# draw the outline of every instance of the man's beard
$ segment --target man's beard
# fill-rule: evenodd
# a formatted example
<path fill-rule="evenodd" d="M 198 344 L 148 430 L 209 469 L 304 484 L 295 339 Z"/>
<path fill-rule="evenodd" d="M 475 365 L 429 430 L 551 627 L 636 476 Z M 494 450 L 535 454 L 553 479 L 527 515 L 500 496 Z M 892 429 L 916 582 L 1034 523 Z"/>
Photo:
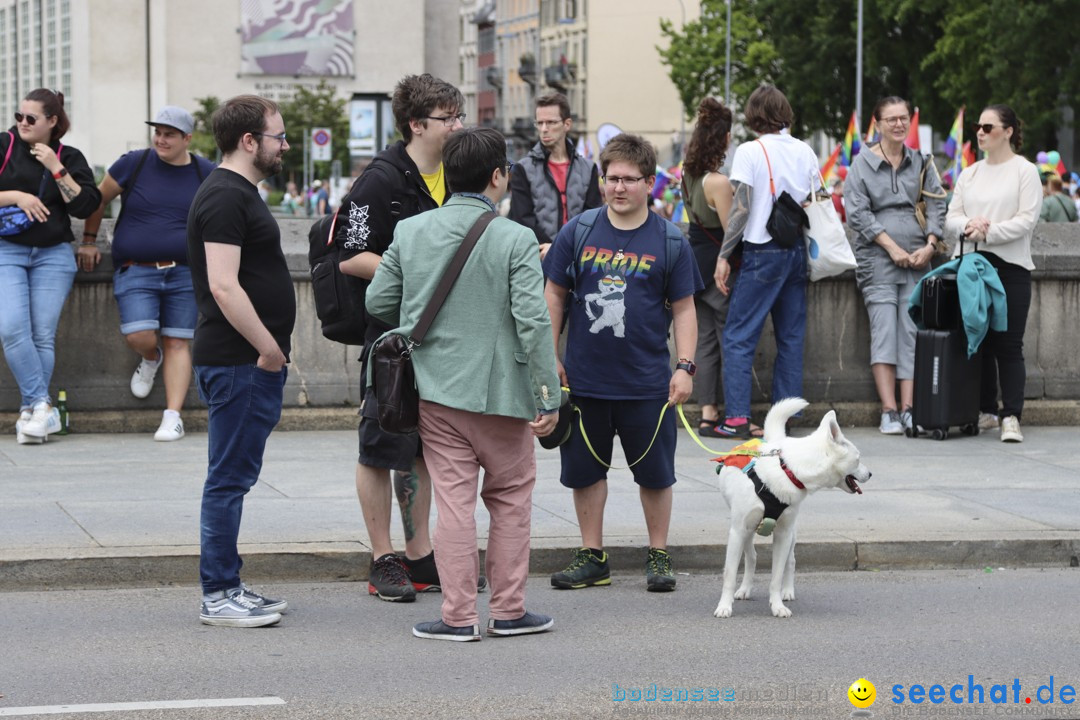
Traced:
<path fill-rule="evenodd" d="M 263 154 L 261 146 L 259 151 L 254 158 L 254 167 L 265 177 L 269 177 L 275 175 L 281 171 L 282 167 L 282 160 L 280 152 Z"/>

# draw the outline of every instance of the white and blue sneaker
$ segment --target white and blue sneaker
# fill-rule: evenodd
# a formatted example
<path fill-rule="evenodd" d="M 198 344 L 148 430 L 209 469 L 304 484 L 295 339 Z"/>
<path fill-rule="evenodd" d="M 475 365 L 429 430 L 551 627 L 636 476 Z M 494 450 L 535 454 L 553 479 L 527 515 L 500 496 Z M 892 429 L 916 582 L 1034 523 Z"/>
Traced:
<path fill-rule="evenodd" d="M 46 401 L 41 401 L 34 405 L 30 417 L 22 426 L 21 433 L 30 438 L 45 439 L 50 434 L 60 431 L 61 427 L 58 409 L 51 407 Z"/>
<path fill-rule="evenodd" d="M 234 589 L 231 594 L 221 591 L 205 595 L 201 604 L 200 621 L 206 625 L 244 628 L 269 626 L 278 623 L 282 617 L 279 612 L 269 612 L 260 608 L 252 601 Z"/>
<path fill-rule="evenodd" d="M 882 434 L 891 435 L 904 435 L 904 425 L 902 421 L 900 413 L 895 410 L 882 411 L 879 429 Z"/>
<path fill-rule="evenodd" d="M 242 582 L 239 588 L 235 588 L 225 593 L 231 597 L 236 597 L 241 596 L 252 603 L 257 607 L 266 612 L 271 612 L 284 613 L 288 608 L 288 604 L 285 600 L 273 599 L 262 595 L 252 589 Z"/>
<path fill-rule="evenodd" d="M 27 435 L 23 432 L 23 428 L 28 421 L 32 418 L 32 412 L 28 409 L 22 409 L 20 416 L 15 425 L 16 429 L 17 443 L 21 445 L 42 444 L 47 442 L 47 437 L 34 437 Z"/>

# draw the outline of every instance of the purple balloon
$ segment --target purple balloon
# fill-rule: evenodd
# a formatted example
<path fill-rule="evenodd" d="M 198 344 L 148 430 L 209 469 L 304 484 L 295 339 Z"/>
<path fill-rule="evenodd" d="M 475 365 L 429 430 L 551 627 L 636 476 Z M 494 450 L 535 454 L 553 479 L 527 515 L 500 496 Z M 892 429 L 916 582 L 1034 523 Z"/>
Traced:
<path fill-rule="evenodd" d="M 1036 159 L 1038 164 L 1044 164 L 1048 162 L 1048 156 L 1045 151 L 1041 151 L 1037 153 Z"/>

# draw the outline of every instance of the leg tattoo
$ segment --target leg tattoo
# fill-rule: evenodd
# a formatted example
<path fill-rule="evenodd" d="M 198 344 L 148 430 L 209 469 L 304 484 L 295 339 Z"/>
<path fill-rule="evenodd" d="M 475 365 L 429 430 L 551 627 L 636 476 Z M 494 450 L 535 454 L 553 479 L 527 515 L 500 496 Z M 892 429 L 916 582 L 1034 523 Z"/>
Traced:
<path fill-rule="evenodd" d="M 412 540 L 415 534 L 415 530 L 413 518 L 413 508 L 420 478 L 414 469 L 407 472 L 393 471 L 393 482 L 395 493 L 401 510 L 404 532 L 406 541 Z"/>

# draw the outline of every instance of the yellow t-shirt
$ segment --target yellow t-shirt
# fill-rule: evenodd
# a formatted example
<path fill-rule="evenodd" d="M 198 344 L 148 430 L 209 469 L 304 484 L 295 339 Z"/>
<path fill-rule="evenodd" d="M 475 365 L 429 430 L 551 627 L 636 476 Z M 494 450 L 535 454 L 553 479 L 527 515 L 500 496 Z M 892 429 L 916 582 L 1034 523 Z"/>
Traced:
<path fill-rule="evenodd" d="M 443 166 L 441 163 L 435 173 L 429 174 L 420 173 L 427 186 L 431 195 L 440 207 L 445 202 L 445 184 L 443 178 Z"/>

